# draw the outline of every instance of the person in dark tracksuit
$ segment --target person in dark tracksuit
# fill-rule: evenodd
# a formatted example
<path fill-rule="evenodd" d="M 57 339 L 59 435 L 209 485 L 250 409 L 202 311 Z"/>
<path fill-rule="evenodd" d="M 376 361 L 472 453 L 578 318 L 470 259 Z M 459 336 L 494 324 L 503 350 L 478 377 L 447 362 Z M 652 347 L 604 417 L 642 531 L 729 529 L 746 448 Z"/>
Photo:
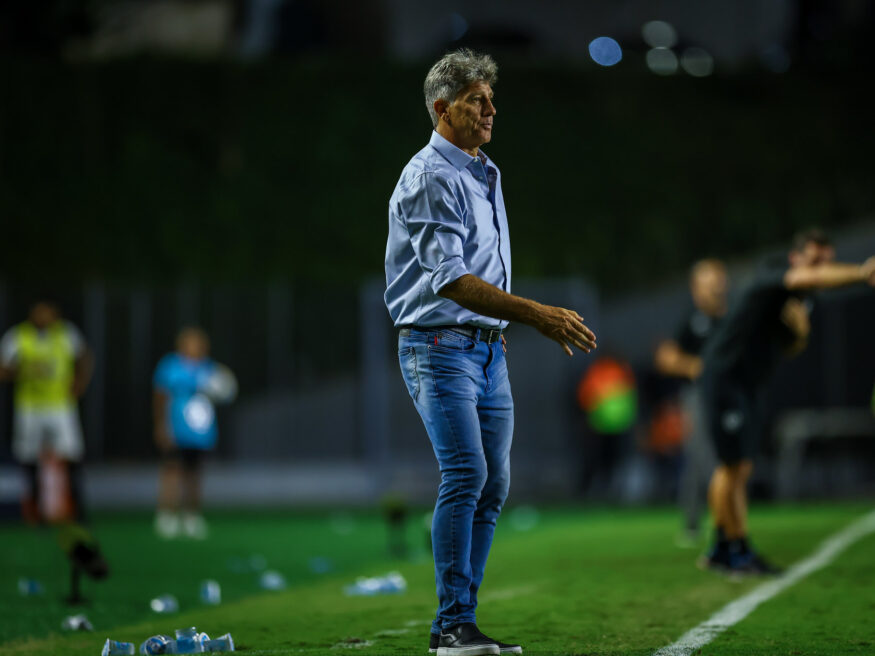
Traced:
<path fill-rule="evenodd" d="M 765 383 L 782 358 L 797 354 L 806 347 L 810 326 L 807 307 L 803 300 L 807 292 L 859 283 L 875 286 L 875 257 L 870 257 L 862 265 L 834 263 L 834 250 L 827 236 L 820 230 L 813 229 L 798 234 L 794 239 L 788 256 L 764 262 L 748 286 L 744 288 L 715 333 L 705 346 L 701 393 L 702 407 L 719 463 L 712 476 L 709 488 L 709 505 L 715 522 L 715 539 L 710 551 L 700 561 L 701 566 L 729 573 L 771 574 L 780 571 L 753 550 L 748 537 L 746 485 L 753 470 L 753 458 L 758 451 L 764 427 L 762 399 Z"/>
<path fill-rule="evenodd" d="M 708 258 L 697 261 L 691 268 L 689 282 L 693 306 L 684 317 L 673 338 L 662 341 L 655 351 L 654 364 L 660 374 L 681 379 L 686 383 L 680 390 L 681 402 L 690 427 L 684 443 L 684 462 L 679 484 L 678 500 L 684 517 L 684 532 L 678 539 L 679 546 L 694 547 L 700 536 L 700 521 L 705 501 L 705 488 L 715 465 L 715 456 L 700 407 L 698 382 L 703 369 L 702 353 L 706 342 L 716 331 L 727 310 L 728 294 L 728 279 L 725 264 L 718 259 Z"/>

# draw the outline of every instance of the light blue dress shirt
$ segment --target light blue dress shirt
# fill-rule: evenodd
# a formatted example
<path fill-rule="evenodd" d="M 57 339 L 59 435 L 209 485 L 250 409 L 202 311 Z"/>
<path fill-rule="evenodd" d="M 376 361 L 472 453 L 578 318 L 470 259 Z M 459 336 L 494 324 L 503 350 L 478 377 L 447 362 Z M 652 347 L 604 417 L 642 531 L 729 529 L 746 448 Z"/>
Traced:
<path fill-rule="evenodd" d="M 491 328 L 507 326 L 507 322 L 472 312 L 437 294 L 442 287 L 468 273 L 510 293 L 511 265 L 508 227 L 499 171 L 493 162 L 480 150 L 479 157 L 472 157 L 433 131 L 429 144 L 414 156 L 403 170 L 389 203 L 389 230 L 385 261 L 387 289 L 384 298 L 394 325 L 438 326 L 468 324 Z"/>

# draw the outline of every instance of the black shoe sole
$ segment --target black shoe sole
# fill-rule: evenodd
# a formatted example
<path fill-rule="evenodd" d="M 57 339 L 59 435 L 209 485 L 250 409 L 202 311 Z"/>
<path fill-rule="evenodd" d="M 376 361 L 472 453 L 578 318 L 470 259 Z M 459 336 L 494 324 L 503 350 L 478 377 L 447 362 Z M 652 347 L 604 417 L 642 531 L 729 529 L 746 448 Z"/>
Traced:
<path fill-rule="evenodd" d="M 457 647 L 439 647 L 437 650 L 437 656 L 500 656 L 500 650 L 498 646 L 494 644 L 485 644 L 481 645 L 473 645 Z"/>

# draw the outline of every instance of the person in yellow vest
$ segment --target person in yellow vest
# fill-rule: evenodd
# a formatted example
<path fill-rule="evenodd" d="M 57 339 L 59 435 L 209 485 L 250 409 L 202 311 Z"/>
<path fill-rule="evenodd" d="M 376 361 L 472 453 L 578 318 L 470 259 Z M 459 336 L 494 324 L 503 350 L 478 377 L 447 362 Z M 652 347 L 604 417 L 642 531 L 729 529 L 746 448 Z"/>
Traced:
<path fill-rule="evenodd" d="M 79 464 L 85 454 L 77 404 L 90 380 L 93 368 L 93 357 L 79 330 L 71 323 L 62 319 L 58 306 L 49 300 L 39 300 L 31 307 L 27 320 L 10 328 L 0 340 L 0 380 L 14 381 L 14 418 L 12 452 L 14 457 L 24 468 L 28 485 L 23 505 L 25 520 L 40 521 L 40 506 L 39 462 L 46 457 L 54 457 L 66 466 L 72 515 L 76 518 L 82 517 Z"/>

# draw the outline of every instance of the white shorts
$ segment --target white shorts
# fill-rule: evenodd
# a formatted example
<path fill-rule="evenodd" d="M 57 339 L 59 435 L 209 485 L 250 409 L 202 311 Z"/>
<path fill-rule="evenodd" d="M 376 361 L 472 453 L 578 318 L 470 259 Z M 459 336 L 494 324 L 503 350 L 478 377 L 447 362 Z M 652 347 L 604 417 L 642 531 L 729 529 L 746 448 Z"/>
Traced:
<path fill-rule="evenodd" d="M 43 450 L 48 449 L 62 459 L 75 462 L 81 460 L 84 452 L 84 447 L 81 428 L 79 420 L 78 410 L 75 406 L 70 408 L 16 410 L 14 417 L 14 428 L 12 449 L 14 457 L 21 463 L 32 464 L 38 461 Z"/>

